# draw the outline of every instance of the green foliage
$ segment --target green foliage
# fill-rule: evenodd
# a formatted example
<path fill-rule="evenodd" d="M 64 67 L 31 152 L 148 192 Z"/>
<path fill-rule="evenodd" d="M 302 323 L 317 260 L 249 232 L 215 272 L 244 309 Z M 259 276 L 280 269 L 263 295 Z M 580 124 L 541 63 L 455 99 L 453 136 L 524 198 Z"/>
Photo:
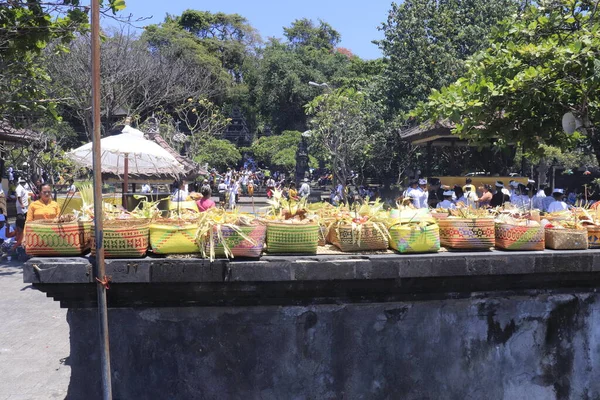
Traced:
<path fill-rule="evenodd" d="M 237 14 L 213 13 L 207 11 L 187 10 L 178 17 L 168 15 L 163 23 L 159 25 L 152 25 L 146 28 L 145 38 L 153 47 L 177 46 L 179 52 L 193 58 L 202 66 L 212 68 L 213 73 L 217 72 L 214 68 L 217 64 L 221 70 L 223 80 L 227 74 L 240 84 L 242 77 L 242 71 L 245 59 L 249 56 L 259 41 L 259 36 L 244 17 Z"/>
<path fill-rule="evenodd" d="M 371 130 L 376 121 L 373 121 L 373 106 L 364 93 L 351 89 L 342 89 L 318 96 L 305 106 L 306 112 L 311 118 L 310 123 L 313 137 L 311 141 L 327 152 L 336 180 L 344 185 L 351 171 L 362 170 L 364 165 L 370 157 L 374 142 Z"/>
<path fill-rule="evenodd" d="M 284 28 L 284 35 L 291 46 L 296 48 L 306 46 L 312 47 L 316 49 L 322 49 L 331 50 L 337 46 L 341 39 L 341 35 L 329 24 L 320 19 L 318 22 L 318 27 L 312 20 L 305 18 L 301 19 L 295 20 L 290 27 Z"/>
<path fill-rule="evenodd" d="M 207 164 L 211 167 L 217 168 L 219 170 L 224 170 L 228 167 L 236 167 L 243 157 L 240 152 L 236 147 L 236 146 L 227 140 L 218 139 L 211 137 L 207 137 L 198 141 L 198 145 L 195 153 L 193 159 L 201 165 Z"/>
<path fill-rule="evenodd" d="M 209 71 L 219 85 L 227 87 L 231 82 L 231 77 L 223 67 L 221 61 L 216 53 L 215 53 L 192 33 L 183 29 L 179 24 L 176 17 L 171 16 L 167 16 L 162 24 L 156 25 L 150 25 L 145 28 L 142 38 L 149 46 L 150 51 L 154 52 L 159 51 L 166 52 L 172 58 L 177 59 L 182 58 L 202 69 Z"/>
<path fill-rule="evenodd" d="M 446 118 L 455 123 L 454 132 L 461 137 L 481 146 L 491 144 L 498 147 L 517 144 L 528 152 L 539 156 L 544 154 L 551 145 L 565 150 L 576 146 L 582 137 L 578 134 L 569 136 L 562 132 L 561 117 L 566 111 L 571 111 L 583 121 L 582 133 L 587 133 L 587 139 L 597 157 L 600 157 L 600 141 L 595 126 L 599 113 L 600 64 L 597 57 L 600 52 L 600 28 L 595 12 L 590 12 L 590 2 L 577 0 L 562 0 L 558 1 L 540 1 L 538 7 L 528 7 L 522 16 L 516 16 L 504 22 L 494 35 L 488 48 L 472 57 L 466 64 L 467 69 L 464 76 L 440 91 L 434 90 L 428 101 L 419 105 L 412 115 L 422 119 L 436 120 Z"/>
<path fill-rule="evenodd" d="M 88 17 L 85 9 L 81 7 L 79 0 L 48 1 L 30 0 L 18 0 L 7 2 L 0 6 L 0 50 L 0 94 L 0 119 L 7 119 L 17 126 L 24 116 L 31 117 L 34 112 L 58 118 L 55 99 L 46 98 L 45 86 L 49 78 L 44 67 L 44 61 L 40 53 L 53 41 L 59 43 L 55 51 L 65 51 L 64 45 L 71 41 L 77 34 L 88 31 Z M 110 0 L 107 7 L 114 12 L 122 9 L 126 6 L 123 0 Z"/>
<path fill-rule="evenodd" d="M 304 105 L 318 95 L 322 93 L 324 88 L 310 86 L 308 82 L 312 81 L 320 83 L 325 82 L 331 85 L 335 85 L 343 78 L 349 79 L 352 75 L 350 68 L 352 61 L 345 55 L 323 48 L 314 47 L 310 45 L 298 46 L 273 39 L 267 45 L 261 53 L 262 57 L 257 64 L 253 73 L 246 76 L 250 89 L 250 98 L 254 105 L 255 109 L 262 117 L 266 124 L 271 125 L 275 131 L 294 130 L 302 131 L 306 129 L 306 116 L 303 109 Z"/>
<path fill-rule="evenodd" d="M 301 140 L 301 133 L 298 131 L 284 131 L 282 134 L 262 137 L 255 141 L 251 146 L 251 150 L 254 155 L 255 160 L 260 163 L 264 163 L 267 167 L 272 167 L 276 169 L 283 169 L 287 171 L 293 171 L 296 165 L 296 153 Z"/>
<path fill-rule="evenodd" d="M 393 3 L 387 19 L 380 28 L 385 35 L 384 39 L 376 42 L 382 50 L 386 60 L 385 72 L 380 83 L 386 99 L 390 114 L 395 115 L 397 111 L 406 112 L 413 108 L 418 101 L 425 100 L 433 88 L 439 88 L 456 80 L 464 72 L 464 60 L 470 55 L 487 46 L 489 33 L 498 22 L 516 11 L 519 0 L 483 0 L 463 1 L 413 0 L 400 3 Z"/>

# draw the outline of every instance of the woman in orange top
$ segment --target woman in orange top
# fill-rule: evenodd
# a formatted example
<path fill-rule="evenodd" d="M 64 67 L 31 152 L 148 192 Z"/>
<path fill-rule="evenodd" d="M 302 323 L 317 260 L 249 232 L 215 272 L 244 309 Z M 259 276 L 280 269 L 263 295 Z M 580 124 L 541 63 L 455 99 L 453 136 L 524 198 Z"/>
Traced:
<path fill-rule="evenodd" d="M 27 222 L 39 220 L 51 220 L 59 216 L 60 210 L 58 203 L 52 200 L 52 191 L 50 185 L 43 185 L 41 188 L 40 199 L 30 204 L 27 214 Z"/>

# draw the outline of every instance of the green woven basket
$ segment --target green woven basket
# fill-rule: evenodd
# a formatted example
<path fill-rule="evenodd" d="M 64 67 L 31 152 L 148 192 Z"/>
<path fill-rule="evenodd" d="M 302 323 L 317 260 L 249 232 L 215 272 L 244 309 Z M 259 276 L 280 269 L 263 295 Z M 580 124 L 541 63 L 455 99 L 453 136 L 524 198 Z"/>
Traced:
<path fill-rule="evenodd" d="M 267 252 L 272 253 L 289 253 L 316 254 L 319 240 L 319 225 L 315 223 L 305 224 L 296 224 L 276 222 L 269 222 L 267 225 Z"/>

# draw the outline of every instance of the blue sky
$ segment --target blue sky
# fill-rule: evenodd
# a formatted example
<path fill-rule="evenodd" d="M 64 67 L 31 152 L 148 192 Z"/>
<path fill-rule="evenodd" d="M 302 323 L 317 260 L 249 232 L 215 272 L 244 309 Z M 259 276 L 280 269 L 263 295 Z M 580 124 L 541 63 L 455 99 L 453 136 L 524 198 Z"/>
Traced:
<path fill-rule="evenodd" d="M 381 56 L 379 49 L 370 41 L 382 38 L 382 33 L 377 30 L 378 26 L 387 19 L 387 14 L 390 8 L 392 0 L 369 0 L 365 1 L 351 0 L 301 0 L 297 1 L 281 0 L 235 0 L 205 1 L 179 0 L 126 0 L 127 7 L 126 12 L 132 14 L 136 17 L 153 17 L 142 24 L 160 23 L 167 13 L 177 15 L 187 9 L 196 9 L 214 12 L 237 13 L 248 19 L 251 25 L 257 29 L 263 38 L 272 37 L 283 37 L 283 26 L 289 26 L 294 19 L 307 18 L 316 20 L 320 18 L 332 25 L 342 36 L 341 46 L 349 49 L 355 54 L 366 59 L 373 59 Z"/>

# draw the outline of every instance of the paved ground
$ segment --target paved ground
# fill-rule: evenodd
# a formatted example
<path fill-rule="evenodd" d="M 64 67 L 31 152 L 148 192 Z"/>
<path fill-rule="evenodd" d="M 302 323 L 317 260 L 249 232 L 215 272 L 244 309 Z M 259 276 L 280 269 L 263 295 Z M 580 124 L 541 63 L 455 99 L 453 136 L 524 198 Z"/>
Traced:
<path fill-rule="evenodd" d="M 69 329 L 66 320 L 66 309 L 59 309 L 59 304 L 22 281 L 22 264 L 17 262 L 2 261 L 0 265 L 0 337 L 0 400 L 32 400 L 65 399 L 70 379 L 70 368 L 67 364 L 70 351 L 69 344 Z"/>

